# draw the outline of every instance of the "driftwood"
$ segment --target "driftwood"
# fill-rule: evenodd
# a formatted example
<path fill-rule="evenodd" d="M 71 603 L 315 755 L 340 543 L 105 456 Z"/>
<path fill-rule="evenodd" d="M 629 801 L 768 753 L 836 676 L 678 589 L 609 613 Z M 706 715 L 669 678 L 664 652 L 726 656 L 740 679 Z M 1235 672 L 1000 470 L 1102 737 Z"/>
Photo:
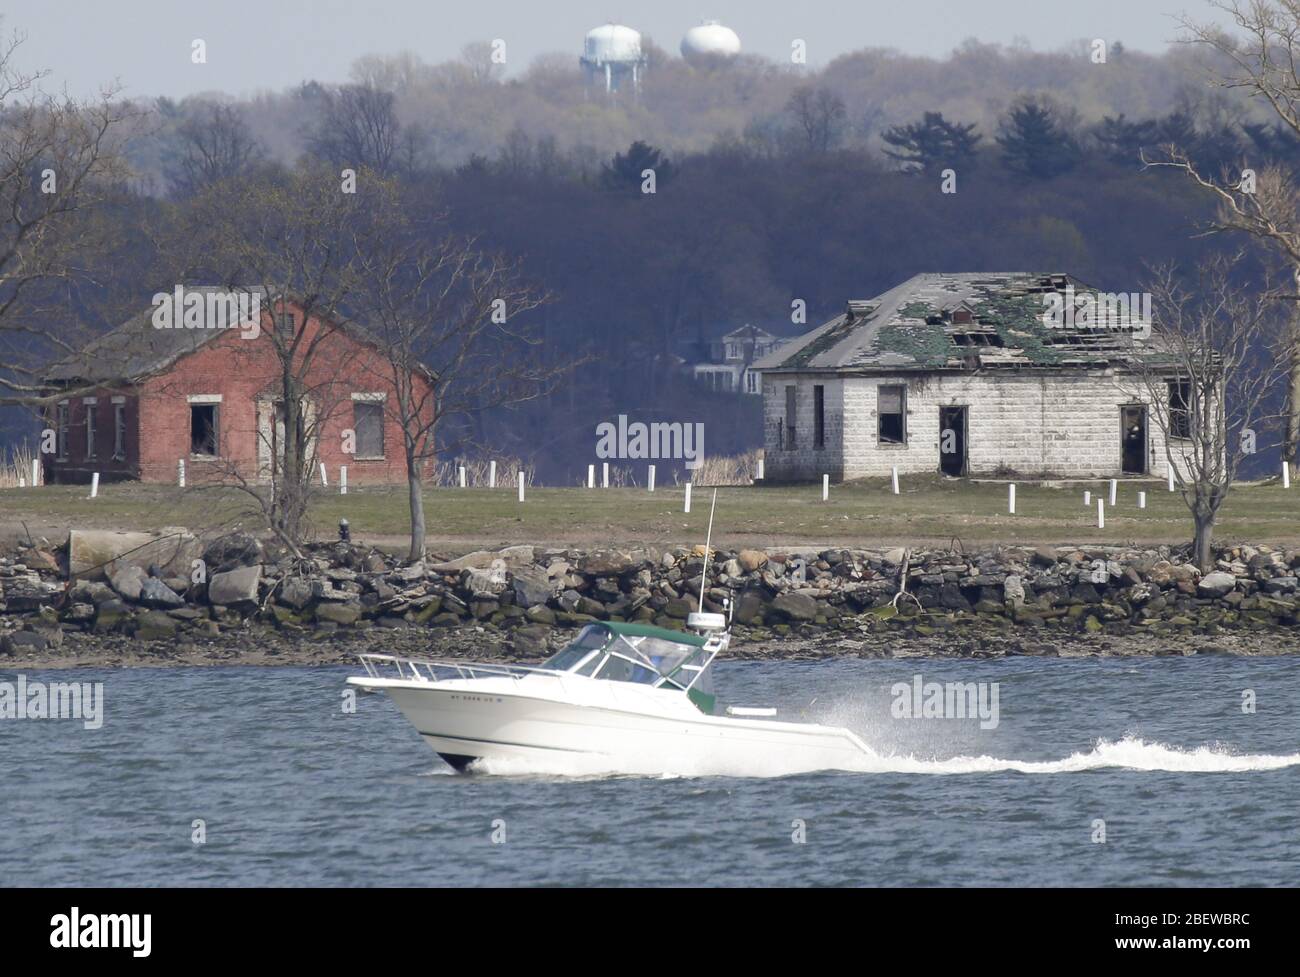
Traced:
<path fill-rule="evenodd" d="M 899 589 L 891 601 L 891 605 L 897 610 L 899 600 L 904 597 L 911 598 L 918 608 L 922 606 L 919 601 L 914 595 L 907 592 L 907 579 L 910 568 L 910 549 L 905 549 L 899 579 Z"/>

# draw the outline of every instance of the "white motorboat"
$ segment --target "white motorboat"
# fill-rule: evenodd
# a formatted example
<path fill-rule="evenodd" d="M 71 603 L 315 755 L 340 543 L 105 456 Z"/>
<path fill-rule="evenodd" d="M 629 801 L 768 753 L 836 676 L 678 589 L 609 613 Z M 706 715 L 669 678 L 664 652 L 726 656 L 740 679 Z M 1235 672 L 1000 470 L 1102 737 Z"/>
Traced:
<path fill-rule="evenodd" d="M 859 768 L 870 752 L 860 738 L 845 728 L 781 721 L 773 709 L 717 708 L 711 682 L 711 663 L 730 643 L 729 623 L 721 613 L 694 613 L 688 619 L 689 632 L 674 631 L 640 623 L 600 622 L 587 624 L 572 642 L 540 666 L 435 661 L 376 654 L 360 655 L 367 675 L 348 678 L 348 683 L 366 690 L 386 692 L 426 742 L 456 770 L 595 772 L 770 775 L 813 770 Z"/>
<path fill-rule="evenodd" d="M 724 614 L 704 612 L 704 595 L 716 494 L 714 490 L 701 579 L 699 612 L 688 615 L 686 632 L 632 622 L 597 622 L 586 625 L 574 641 L 540 666 L 433 661 L 376 654 L 360 655 L 367 675 L 348 678 L 348 683 L 367 691 L 386 692 L 427 743 L 458 772 L 477 766 L 504 772 L 775 775 L 828 769 L 860 769 L 873 754 L 857 735 L 844 728 L 780 721 L 775 709 L 731 707 L 718 712 L 710 674 L 713 660 L 730 645 L 730 622 Z"/>

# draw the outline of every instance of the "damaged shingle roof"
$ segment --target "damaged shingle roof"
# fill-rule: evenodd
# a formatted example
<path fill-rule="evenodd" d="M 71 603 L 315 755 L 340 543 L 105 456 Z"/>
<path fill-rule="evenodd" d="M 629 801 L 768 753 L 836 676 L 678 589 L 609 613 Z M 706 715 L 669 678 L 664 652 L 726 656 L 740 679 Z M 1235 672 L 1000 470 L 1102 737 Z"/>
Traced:
<path fill-rule="evenodd" d="M 755 363 L 755 369 L 771 372 L 811 370 L 918 370 L 1122 365 L 1165 358 L 1163 349 L 1135 307 L 1129 320 L 1111 312 L 1069 325 L 1048 325 L 1049 296 L 1066 305 L 1071 288 L 1076 309 L 1089 299 L 1099 303 L 1098 291 L 1065 274 L 1015 272 L 1011 273 L 927 273 L 916 276 L 871 300 L 850 300 L 844 313 Z"/>

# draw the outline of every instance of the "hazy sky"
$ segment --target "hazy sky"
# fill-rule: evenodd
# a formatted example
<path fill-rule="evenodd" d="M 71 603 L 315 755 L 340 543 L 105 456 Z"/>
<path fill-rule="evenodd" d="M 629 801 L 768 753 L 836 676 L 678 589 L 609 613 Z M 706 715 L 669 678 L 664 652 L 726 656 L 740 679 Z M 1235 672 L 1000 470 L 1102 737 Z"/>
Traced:
<path fill-rule="evenodd" d="M 1177 33 L 1174 16 L 1183 12 L 1206 19 L 1211 12 L 1205 0 L 736 0 L 328 0 L 10 0 L 3 7 L 5 32 L 18 29 L 29 35 L 19 60 L 23 69 L 50 68 L 50 83 L 82 96 L 115 79 L 131 94 L 180 96 L 213 89 L 241 95 L 261 89 L 281 89 L 308 79 L 345 81 L 350 63 L 359 55 L 410 50 L 430 63 L 452 58 L 471 40 L 505 39 L 508 71 L 518 71 L 539 53 L 558 51 L 578 56 L 585 31 L 610 19 L 636 28 L 675 54 L 683 32 L 704 19 L 717 19 L 737 32 L 746 51 L 787 59 L 793 38 L 806 40 L 810 64 L 823 64 L 843 52 L 870 46 L 892 47 L 910 53 L 943 56 L 967 38 L 1009 44 L 1021 38 L 1034 48 L 1052 50 L 1076 39 L 1100 37 L 1142 50 L 1162 51 Z M 199 37 L 207 43 L 207 65 L 191 64 L 191 41 Z"/>

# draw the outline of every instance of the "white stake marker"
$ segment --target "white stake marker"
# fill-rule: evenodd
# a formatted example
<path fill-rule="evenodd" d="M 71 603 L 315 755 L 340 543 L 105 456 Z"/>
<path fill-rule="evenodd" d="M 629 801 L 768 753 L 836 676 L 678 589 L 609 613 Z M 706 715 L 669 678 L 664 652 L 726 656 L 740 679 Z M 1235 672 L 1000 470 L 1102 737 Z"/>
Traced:
<path fill-rule="evenodd" d="M 1138 494 L 1138 509 L 1145 509 L 1146 505 L 1146 492 L 1141 490 Z"/>
<path fill-rule="evenodd" d="M 757 460 L 757 469 L 756 480 L 764 480 L 764 459 L 761 458 Z"/>
<path fill-rule="evenodd" d="M 328 487 L 326 463 L 322 462 L 320 464 L 320 469 L 322 486 Z"/>
<path fill-rule="evenodd" d="M 594 488 L 595 480 L 595 467 L 593 463 L 588 466 L 587 486 L 588 490 Z"/>
<path fill-rule="evenodd" d="M 656 468 L 654 464 L 648 466 L 648 492 L 654 492 L 655 488 Z"/>
<path fill-rule="evenodd" d="M 1098 528 L 1105 528 L 1105 503 L 1103 499 L 1098 498 L 1097 503 Z"/>
<path fill-rule="evenodd" d="M 463 489 L 467 487 L 467 474 L 465 466 L 458 466 L 458 473 L 459 487 Z"/>
<path fill-rule="evenodd" d="M 522 504 L 525 500 L 525 473 L 521 470 L 518 475 L 518 501 Z"/>
<path fill-rule="evenodd" d="M 1008 502 L 1010 514 L 1015 514 L 1016 508 L 1016 485 L 1013 483 L 1009 485 L 1009 495 Z"/>
<path fill-rule="evenodd" d="M 690 514 L 691 509 L 691 499 L 692 483 L 688 481 L 685 485 L 684 506 L 684 513 Z"/>
<path fill-rule="evenodd" d="M 1091 492 L 1085 489 L 1084 496 L 1084 506 L 1091 506 Z"/>
<path fill-rule="evenodd" d="M 822 501 L 828 501 L 829 493 L 829 474 L 823 474 L 822 493 Z"/>
<path fill-rule="evenodd" d="M 892 492 L 896 495 L 900 494 L 898 475 L 898 470 L 897 466 L 892 466 L 891 476 L 892 484 Z"/>
<path fill-rule="evenodd" d="M 19 477 L 19 487 L 21 488 L 26 487 L 26 477 L 21 475 Z"/>
<path fill-rule="evenodd" d="M 94 499 L 97 497 L 100 475 L 98 472 L 92 473 L 92 480 L 90 494 L 90 498 Z"/>
<path fill-rule="evenodd" d="M 609 486 L 609 464 L 607 461 L 602 463 L 602 488 L 607 489 Z"/>
<path fill-rule="evenodd" d="M 1284 489 L 1290 489 L 1290 466 L 1287 460 L 1283 458 L 1282 465 L 1282 484 Z"/>
<path fill-rule="evenodd" d="M 1175 489 L 1175 476 L 1173 463 L 1170 461 L 1168 468 L 1167 476 L 1168 486 L 1168 491 L 1173 492 Z"/>
<path fill-rule="evenodd" d="M 347 495 L 347 466 L 340 466 L 340 495 Z"/>
<path fill-rule="evenodd" d="M 496 460 L 489 461 L 489 488 L 495 488 L 496 484 Z"/>
<path fill-rule="evenodd" d="M 178 459 L 178 486 L 183 488 L 186 484 L 185 471 L 185 464 L 184 459 Z"/>
<path fill-rule="evenodd" d="M 40 473 L 38 460 L 33 458 L 31 467 L 32 469 L 32 474 L 31 481 L 32 487 L 36 487 L 39 483 L 39 479 Z"/>
<path fill-rule="evenodd" d="M 1117 490 L 1117 479 L 1110 479 L 1109 498 L 1109 503 L 1112 507 L 1116 504 Z"/>

